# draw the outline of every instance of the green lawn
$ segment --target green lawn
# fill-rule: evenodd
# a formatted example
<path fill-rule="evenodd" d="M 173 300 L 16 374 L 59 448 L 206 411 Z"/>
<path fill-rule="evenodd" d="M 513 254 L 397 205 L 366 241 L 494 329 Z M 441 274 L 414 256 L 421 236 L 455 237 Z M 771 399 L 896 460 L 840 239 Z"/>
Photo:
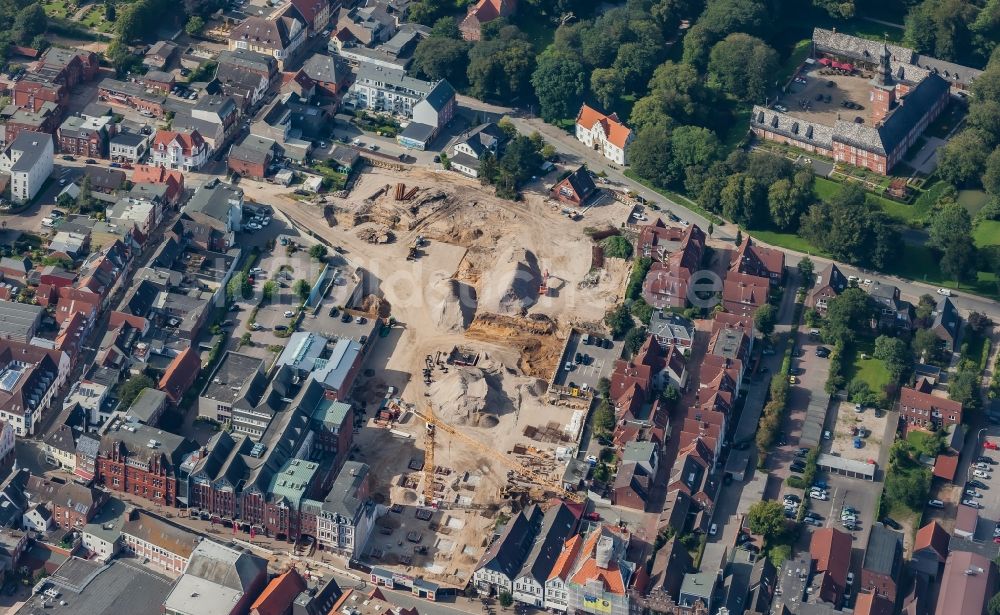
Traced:
<path fill-rule="evenodd" d="M 846 382 L 849 382 L 855 378 L 859 378 L 867 383 L 872 391 L 884 395 L 885 388 L 892 380 L 883 360 L 871 358 L 874 347 L 874 340 L 870 338 L 861 338 L 854 344 L 853 357 L 844 356 Z M 862 358 L 863 354 L 869 358 Z"/>
<path fill-rule="evenodd" d="M 912 205 L 891 200 L 868 192 L 867 198 L 880 206 L 885 213 L 895 220 L 907 224 L 911 224 L 921 217 L 926 212 Z M 826 178 L 816 177 L 814 187 L 814 193 L 819 200 L 828 200 L 840 190 L 841 184 Z"/>
<path fill-rule="evenodd" d="M 67 0 L 48 0 L 42 4 L 42 6 L 47 16 L 54 17 L 67 18 L 72 10 L 76 8 L 76 4 L 72 4 Z"/>
<path fill-rule="evenodd" d="M 974 217 L 979 211 L 989 200 L 989 196 L 982 190 L 960 190 L 958 196 L 958 202 L 966 208 L 970 215 Z"/>
<path fill-rule="evenodd" d="M 807 254 L 828 257 L 829 255 L 812 244 L 806 239 L 793 233 L 787 233 L 776 231 L 770 231 L 760 230 L 747 233 L 757 239 L 763 242 L 773 245 Z"/>
<path fill-rule="evenodd" d="M 948 278 L 941 272 L 938 257 L 926 246 L 919 246 L 904 244 L 903 254 L 889 265 L 886 272 L 909 279 L 959 290 L 963 289 L 970 289 L 977 294 L 994 299 L 1000 298 L 997 285 L 997 278 L 995 274 L 983 271 L 979 271 L 975 282 L 964 282 L 960 287 L 955 281 Z"/>
<path fill-rule="evenodd" d="M 103 33 L 110 33 L 115 25 L 105 20 L 105 11 L 103 5 L 94 5 L 84 16 L 79 22 L 80 24 L 99 31 Z"/>
<path fill-rule="evenodd" d="M 973 235 L 975 245 L 980 248 L 992 245 L 1000 245 L 1000 221 L 990 220 L 979 222 L 974 230 Z"/>
<path fill-rule="evenodd" d="M 811 53 L 812 49 L 812 43 L 811 39 L 802 39 L 796 43 L 789 55 L 778 72 L 778 83 L 783 84 L 794 74 L 794 72 Z"/>
<path fill-rule="evenodd" d="M 723 220 L 714 214 L 704 209 L 692 201 L 686 199 L 684 203 L 685 207 L 707 219 L 717 225 L 724 224 Z M 647 188 L 667 198 L 671 198 L 672 194 L 669 190 L 664 190 L 653 186 L 652 184 L 636 175 L 632 169 L 625 169 L 624 174 L 631 179 L 641 184 Z"/>
<path fill-rule="evenodd" d="M 918 430 L 912 430 L 907 433 L 906 441 L 915 448 L 919 450 L 927 448 L 927 441 L 934 436 L 932 433 Z"/>

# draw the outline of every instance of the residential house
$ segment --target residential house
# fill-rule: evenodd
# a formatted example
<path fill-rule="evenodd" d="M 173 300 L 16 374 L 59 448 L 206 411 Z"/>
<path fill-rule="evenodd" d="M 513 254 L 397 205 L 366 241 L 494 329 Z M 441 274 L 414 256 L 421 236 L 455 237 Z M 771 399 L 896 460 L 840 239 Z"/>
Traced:
<path fill-rule="evenodd" d="M 696 225 L 690 225 L 686 230 L 678 249 L 667 256 L 665 260 L 653 263 L 643 282 L 642 295 L 645 301 L 657 309 L 672 307 L 683 308 L 688 306 L 691 292 L 689 285 L 692 277 L 700 268 L 705 246 L 706 234 Z"/>
<path fill-rule="evenodd" d="M 459 29 L 464 39 L 468 41 L 480 41 L 482 25 L 499 18 L 506 18 L 512 16 L 517 10 L 517 0 L 480 0 L 474 4 L 469 6 L 467 14 L 459 24 Z"/>
<path fill-rule="evenodd" d="M 93 117 L 71 116 L 63 122 L 58 131 L 59 148 L 61 152 L 90 158 L 107 158 L 109 151 L 109 142 L 116 132 L 116 125 L 111 116 Z"/>
<path fill-rule="evenodd" d="M 595 194 L 599 191 L 588 170 L 585 166 L 581 166 L 555 185 L 550 192 L 551 198 L 563 203 L 576 207 L 582 207 Z"/>
<path fill-rule="evenodd" d="M 250 615 L 278 615 L 292 613 L 292 606 L 297 596 L 306 590 L 307 586 L 305 581 L 295 568 L 290 568 L 285 572 L 272 579 L 261 594 L 250 607 Z"/>
<path fill-rule="evenodd" d="M 0 111 L 0 121 L 3 125 L 3 129 L 0 133 L 3 138 L 3 145 L 10 145 L 22 131 L 45 134 L 51 138 L 55 134 L 60 123 L 60 107 L 52 103 L 45 102 L 38 111 L 32 111 L 28 109 L 7 107 Z"/>
<path fill-rule="evenodd" d="M 615 113 L 606 115 L 584 104 L 578 113 L 576 120 L 576 138 L 588 147 L 600 152 L 609 160 L 619 165 L 624 166 L 628 164 L 628 150 L 634 138 L 634 132 L 620 121 Z"/>
<path fill-rule="evenodd" d="M 276 148 L 276 144 L 273 140 L 248 134 L 239 145 L 234 146 L 227 157 L 228 168 L 232 173 L 258 180 L 263 180 L 273 159 Z"/>
<path fill-rule="evenodd" d="M 832 528 L 822 528 L 813 532 L 810 544 L 810 556 L 813 562 L 814 573 L 819 579 L 819 593 L 816 599 L 832 604 L 835 608 L 839 608 L 843 603 L 844 593 L 846 589 L 846 578 L 851 561 L 852 539 L 851 534 Z"/>
<path fill-rule="evenodd" d="M 168 398 L 167 394 L 162 391 L 152 388 L 144 388 L 135 399 L 125 414 L 126 420 L 131 419 L 137 422 L 151 427 L 155 427 L 167 406 Z"/>
<path fill-rule="evenodd" d="M 292 0 L 292 3 L 307 26 L 309 32 L 314 35 L 320 32 L 329 26 L 332 15 L 332 8 L 331 3 L 327 0 Z"/>
<path fill-rule="evenodd" d="M 766 278 L 774 285 L 779 285 L 783 279 L 784 273 L 784 253 L 777 249 L 763 247 L 755 244 L 751 238 L 747 237 L 740 246 L 732 255 L 730 262 L 730 272 Z"/>
<path fill-rule="evenodd" d="M 690 227 L 674 226 L 667 226 L 662 219 L 658 217 L 655 222 L 640 227 L 637 245 L 637 252 L 643 257 L 650 258 L 654 261 L 661 262 L 666 261 L 670 254 L 676 252 L 682 248 Z"/>
<path fill-rule="evenodd" d="M 51 512 L 47 507 L 41 504 L 36 504 L 31 506 L 23 513 L 22 522 L 22 526 L 25 531 L 34 532 L 38 534 L 46 534 L 52 529 L 53 525 Z"/>
<path fill-rule="evenodd" d="M 445 79 L 433 84 L 427 93 L 413 105 L 410 115 L 412 120 L 397 137 L 397 142 L 408 148 L 423 150 L 432 141 L 436 138 L 442 128 L 448 125 L 454 117 L 457 107 L 455 90 Z"/>
<path fill-rule="evenodd" d="M 26 284 L 28 280 L 28 276 L 34 266 L 29 257 L 11 257 L 5 256 L 0 258 L 0 274 L 2 274 L 4 280 L 8 281 L 12 280 L 22 284 Z"/>
<path fill-rule="evenodd" d="M 239 353 L 228 351 L 223 357 L 207 382 L 198 399 L 198 415 L 222 423 L 231 423 L 236 431 L 246 433 L 239 427 L 246 419 L 253 424 L 258 423 L 250 417 L 244 419 L 241 415 L 252 411 L 264 399 L 268 383 L 262 359 Z M 257 436 L 261 435 L 263 428 L 258 426 Z"/>
<path fill-rule="evenodd" d="M 237 549 L 209 540 L 202 540 L 194 550 L 184 574 L 176 581 L 163 604 L 163 615 L 242 615 L 249 612 L 253 600 L 263 591 L 267 584 L 267 561 L 243 549 Z"/>
<path fill-rule="evenodd" d="M 169 522 L 157 516 L 151 515 L 140 509 L 135 509 L 126 515 L 121 531 L 124 547 L 131 554 L 174 573 L 183 573 L 202 538 L 183 527 Z"/>
<path fill-rule="evenodd" d="M 109 223 L 123 228 L 134 229 L 144 237 L 149 237 L 159 223 L 161 210 L 157 203 L 144 199 L 139 199 L 128 197 L 122 197 L 113 206 L 106 210 L 106 219 Z"/>
<path fill-rule="evenodd" d="M 54 149 L 52 135 L 24 130 L 20 132 L 12 142 L 8 140 L 8 144 L 0 154 L 0 171 L 9 174 L 11 178 L 10 184 L 11 198 L 15 203 L 23 203 L 34 198 L 52 173 Z"/>
<path fill-rule="evenodd" d="M 314 84 L 320 95 L 333 98 L 339 95 L 348 79 L 349 72 L 345 66 L 340 65 L 337 59 L 330 56 L 317 53 L 308 58 L 301 69 L 304 73 Z"/>
<path fill-rule="evenodd" d="M 237 103 L 232 97 L 220 95 L 205 95 L 200 97 L 194 107 L 182 112 L 176 113 L 171 125 L 173 131 L 178 132 L 198 133 L 209 148 L 209 155 L 223 148 L 236 133 L 239 127 L 239 109 Z"/>
<path fill-rule="evenodd" d="M 183 214 L 198 223 L 205 224 L 222 234 L 223 241 L 219 248 L 226 249 L 235 245 L 235 232 L 240 231 L 243 214 L 244 193 L 241 189 L 231 185 L 217 181 L 210 181 L 199 188 L 193 195 L 183 210 Z"/>
<path fill-rule="evenodd" d="M 628 534 L 602 524 L 589 535 L 580 550 L 575 569 L 569 577 L 567 584 L 567 612 L 594 615 L 628 615 L 631 602 L 629 593 L 635 586 L 639 578 L 645 576 L 640 572 L 641 566 L 627 559 L 630 538 Z"/>
<path fill-rule="evenodd" d="M 901 417 L 909 428 L 916 427 L 931 431 L 951 425 L 962 424 L 962 403 L 929 393 L 924 393 L 908 387 L 903 387 L 900 392 L 899 408 Z"/>
<path fill-rule="evenodd" d="M 109 498 L 91 520 L 80 528 L 80 533 L 82 545 L 89 554 L 91 558 L 101 562 L 107 562 L 119 553 L 123 545 L 122 534 L 122 528 L 125 522 L 126 512 L 126 504 L 117 498 Z"/>
<path fill-rule="evenodd" d="M 111 160 L 115 162 L 137 164 L 145 157 L 148 147 L 148 136 L 140 133 L 127 131 L 123 131 L 111 137 L 109 145 L 109 155 Z"/>
<path fill-rule="evenodd" d="M 574 510 L 564 503 L 560 502 L 547 510 L 542 517 L 529 551 L 524 559 L 519 572 L 514 575 L 512 596 L 515 601 L 537 608 L 542 608 L 545 602 L 545 588 L 550 575 L 561 554 L 564 543 L 575 533 L 579 519 Z"/>
<path fill-rule="evenodd" d="M 621 462 L 611 488 L 611 501 L 614 505 L 641 511 L 645 511 L 655 474 L 649 472 L 643 465 L 632 462 Z"/>
<path fill-rule="evenodd" d="M 771 284 L 767 278 L 730 271 L 727 275 L 723 284 L 722 295 L 722 304 L 726 311 L 740 316 L 753 317 L 757 310 L 768 303 L 769 299 Z"/>
<path fill-rule="evenodd" d="M 171 361 L 159 382 L 157 388 L 166 394 L 171 403 L 178 404 L 196 380 L 201 370 L 201 362 L 197 351 L 192 347 L 188 347 Z"/>
<path fill-rule="evenodd" d="M 806 303 L 807 307 L 814 309 L 821 315 L 825 315 L 829 301 L 844 291 L 849 285 L 847 277 L 842 273 L 835 263 L 831 263 L 817 274 L 814 286 L 807 292 Z"/>
<path fill-rule="evenodd" d="M 277 60 L 278 68 L 283 71 L 294 60 L 301 45 L 307 38 L 307 25 L 299 15 L 297 9 L 290 3 L 285 8 L 276 10 L 268 17 L 252 15 L 248 17 L 229 32 L 229 50 L 246 50 L 272 56 Z"/>
<path fill-rule="evenodd" d="M 938 302 L 934 312 L 934 319 L 930 329 L 943 341 L 945 348 L 949 351 L 953 353 L 958 343 L 959 335 L 962 319 L 950 298 L 944 295 Z"/>
<path fill-rule="evenodd" d="M 899 288 L 893 285 L 876 282 L 868 288 L 869 295 L 876 306 L 876 327 L 893 331 L 900 329 L 909 331 L 912 321 L 910 303 L 901 299 Z"/>
<path fill-rule="evenodd" d="M 894 603 L 901 578 L 903 563 L 903 534 L 892 530 L 882 524 L 875 522 L 872 527 L 864 557 L 858 588 L 871 593 L 879 595 Z"/>
<path fill-rule="evenodd" d="M 262 101 L 269 85 L 273 72 L 267 70 L 262 74 L 244 66 L 242 62 L 224 63 L 220 54 L 220 62 L 217 68 L 215 79 L 221 86 L 221 93 L 225 96 L 230 97 L 235 101 L 241 112 L 246 113 Z M 243 53 L 274 61 L 273 57 L 247 51 Z M 242 52 L 223 52 L 235 55 Z"/>
<path fill-rule="evenodd" d="M 115 194 L 124 184 L 127 179 L 125 172 L 119 169 L 95 166 L 87 166 L 84 171 L 84 175 L 89 179 L 91 190 L 101 193 L 111 195 Z"/>
<path fill-rule="evenodd" d="M 381 0 L 368 0 L 359 6 L 341 12 L 336 25 L 336 37 L 340 40 L 348 40 L 363 47 L 374 47 L 391 39 L 397 32 L 399 28 L 399 15 L 388 2 Z"/>
<path fill-rule="evenodd" d="M 41 307 L 31 304 L 0 300 L 0 339 L 24 343 L 29 343 L 35 335 L 40 325 L 45 310 Z"/>
<path fill-rule="evenodd" d="M 13 425 L 7 421 L 0 421 L 0 471 L 6 473 L 11 467 L 15 460 L 15 433 Z"/>
<path fill-rule="evenodd" d="M 684 353 L 688 352 L 693 343 L 695 332 L 695 327 L 692 321 L 678 314 L 656 310 L 650 320 L 649 331 L 664 350 L 672 346 L 679 347 Z"/>
<path fill-rule="evenodd" d="M 146 53 L 143 60 L 143 64 L 148 67 L 155 70 L 165 70 L 177 54 L 178 50 L 178 46 L 173 42 L 165 40 L 160 40 L 151 47 Z"/>
<path fill-rule="evenodd" d="M 16 435 L 20 437 L 32 436 L 43 412 L 49 407 L 68 376 L 70 360 L 65 353 L 11 340 L 0 340 L 0 420 L 11 424 Z"/>
<path fill-rule="evenodd" d="M 910 563 L 910 567 L 916 571 L 927 576 L 932 579 L 936 579 L 939 575 L 941 566 L 946 562 L 949 552 L 950 534 L 936 521 L 931 521 L 918 530 L 914 540 Z"/>
<path fill-rule="evenodd" d="M 473 178 L 478 177 L 480 161 L 482 157 L 488 154 L 497 157 L 500 151 L 500 147 L 505 137 L 503 133 L 495 123 L 490 122 L 482 124 L 456 137 L 452 144 L 452 151 L 450 159 L 450 168 Z"/>
<path fill-rule="evenodd" d="M 171 92 L 175 86 L 175 79 L 172 73 L 166 72 L 159 70 L 148 70 L 142 77 L 143 84 L 148 88 L 163 94 L 167 94 Z"/>
<path fill-rule="evenodd" d="M 151 148 L 151 161 L 153 165 L 173 169 L 179 169 L 185 172 L 199 169 L 208 160 L 209 152 L 209 147 L 197 130 L 188 133 L 163 130 L 158 130 L 155 134 Z"/>
<path fill-rule="evenodd" d="M 314 537 L 324 549 L 351 558 L 358 557 L 366 548 L 376 520 L 380 513 L 379 506 L 370 498 L 370 467 L 366 464 L 348 460 L 340 471 L 323 501 L 307 500 L 302 503 L 303 513 L 303 525 L 315 528 Z"/>
<path fill-rule="evenodd" d="M 472 581 L 480 592 L 492 595 L 503 593 L 513 593 L 514 581 L 518 576 L 531 550 L 545 514 L 536 506 L 531 506 L 519 512 L 506 523 L 501 534 L 489 546 L 477 564 L 473 572 Z"/>
<path fill-rule="evenodd" d="M 162 117 L 166 112 L 166 96 L 162 93 L 130 81 L 121 81 L 105 77 L 98 85 L 98 101 L 107 102 L 113 105 L 127 107 L 135 109 L 141 114 L 148 117 Z"/>
<path fill-rule="evenodd" d="M 243 49 L 233 49 L 220 51 L 216 58 L 220 68 L 234 68 L 246 71 L 261 76 L 268 84 L 277 75 L 279 70 L 277 61 L 272 55 L 260 53 Z M 222 78 L 218 80 L 225 82 Z"/>
<path fill-rule="evenodd" d="M 176 205 L 183 195 L 185 187 L 183 172 L 176 170 L 169 170 L 159 166 L 143 165 L 136 165 L 131 178 L 135 185 L 150 184 L 162 185 L 166 186 L 165 199 L 164 205 Z"/>
<path fill-rule="evenodd" d="M 44 478 L 32 475 L 27 481 L 26 492 L 31 502 L 46 504 L 52 513 L 53 521 L 55 525 L 64 529 L 82 528 L 92 520 L 108 499 L 108 495 L 101 490 L 74 482 L 59 483 L 51 482 Z"/>

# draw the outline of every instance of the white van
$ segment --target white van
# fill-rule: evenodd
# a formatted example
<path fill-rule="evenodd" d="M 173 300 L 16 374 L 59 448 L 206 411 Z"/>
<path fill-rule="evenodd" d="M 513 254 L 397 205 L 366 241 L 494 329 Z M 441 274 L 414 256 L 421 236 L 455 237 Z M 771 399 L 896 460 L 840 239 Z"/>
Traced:
<path fill-rule="evenodd" d="M 41 224 L 42 226 L 46 228 L 50 228 L 54 227 L 54 220 L 48 217 L 42 219 Z"/>

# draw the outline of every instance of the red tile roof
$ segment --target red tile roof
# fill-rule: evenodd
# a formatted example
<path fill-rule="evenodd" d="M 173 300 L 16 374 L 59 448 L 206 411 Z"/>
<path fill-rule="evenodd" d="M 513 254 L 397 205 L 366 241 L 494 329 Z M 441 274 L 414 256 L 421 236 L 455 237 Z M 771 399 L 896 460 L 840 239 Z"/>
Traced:
<path fill-rule="evenodd" d="M 930 549 L 936 554 L 940 562 L 945 562 L 949 549 L 950 537 L 947 531 L 943 528 L 935 521 L 931 521 L 918 531 L 914 540 L 913 551 L 915 553 L 924 549 Z"/>
<path fill-rule="evenodd" d="M 908 387 L 902 387 L 900 394 L 900 405 L 905 409 L 911 409 L 929 412 L 935 410 L 939 411 L 942 414 L 948 414 L 955 413 L 958 417 L 958 422 L 961 422 L 962 407 L 961 403 L 945 398 L 928 393 L 924 393 Z"/>
<path fill-rule="evenodd" d="M 958 466 L 959 456 L 950 454 L 942 454 L 937 456 L 934 464 L 933 471 L 933 476 L 949 481 L 954 479 Z"/>
<path fill-rule="evenodd" d="M 734 252 L 731 261 L 730 270 L 736 272 L 742 272 L 757 273 L 759 269 L 764 269 L 770 274 L 781 276 L 784 265 L 784 253 L 779 250 L 762 247 L 755 244 L 748 236 L 738 250 Z"/>
<path fill-rule="evenodd" d="M 267 586 L 251 607 L 251 612 L 255 615 L 283 615 L 288 612 L 297 595 L 307 588 L 305 581 L 294 568 L 272 580 Z"/>
<path fill-rule="evenodd" d="M 166 393 L 173 403 L 177 403 L 195 381 L 201 369 L 201 364 L 197 352 L 189 346 L 169 364 L 157 388 Z"/>
<path fill-rule="evenodd" d="M 191 155 L 195 149 L 203 147 L 205 143 L 199 132 L 195 129 L 190 132 L 181 132 L 162 130 L 157 131 L 152 144 L 152 148 L 168 147 L 172 143 L 176 141 L 178 145 L 182 148 L 184 155 Z"/>
<path fill-rule="evenodd" d="M 810 544 L 810 552 L 812 559 L 816 560 L 816 570 L 818 574 L 823 574 L 821 596 L 824 600 L 837 603 L 846 585 L 846 577 L 851 560 L 852 542 L 851 535 L 832 528 L 823 528 L 814 532 Z"/>
<path fill-rule="evenodd" d="M 892 615 L 894 605 L 893 602 L 878 594 L 864 593 L 859 593 L 855 604 L 854 615 Z"/>
<path fill-rule="evenodd" d="M 552 569 L 548 578 L 551 579 L 558 577 L 564 580 L 566 579 L 576 559 L 583 541 L 582 536 L 578 534 L 571 537 L 565 542 L 562 550 Z"/>
<path fill-rule="evenodd" d="M 608 141 L 620 148 L 624 148 L 631 134 L 631 130 L 621 122 L 615 113 L 606 115 L 584 104 L 578 113 L 576 124 L 583 126 L 586 130 L 591 130 L 595 124 L 600 123 Z"/>

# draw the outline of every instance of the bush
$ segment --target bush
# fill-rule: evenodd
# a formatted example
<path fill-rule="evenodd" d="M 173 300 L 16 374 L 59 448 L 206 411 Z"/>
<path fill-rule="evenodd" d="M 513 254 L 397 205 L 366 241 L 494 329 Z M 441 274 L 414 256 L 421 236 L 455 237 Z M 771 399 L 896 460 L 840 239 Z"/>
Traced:
<path fill-rule="evenodd" d="M 605 252 L 605 256 L 613 258 L 629 259 L 632 256 L 633 250 L 631 243 L 623 236 L 617 235 L 606 238 L 602 243 Z"/>
<path fill-rule="evenodd" d="M 799 489 L 805 489 L 807 485 L 803 478 L 797 475 L 791 475 L 785 481 L 788 486 L 792 488 Z"/>
<path fill-rule="evenodd" d="M 652 264 L 652 259 L 647 257 L 640 257 L 634 263 L 626 290 L 626 298 L 634 300 L 641 296 L 643 282 Z"/>

